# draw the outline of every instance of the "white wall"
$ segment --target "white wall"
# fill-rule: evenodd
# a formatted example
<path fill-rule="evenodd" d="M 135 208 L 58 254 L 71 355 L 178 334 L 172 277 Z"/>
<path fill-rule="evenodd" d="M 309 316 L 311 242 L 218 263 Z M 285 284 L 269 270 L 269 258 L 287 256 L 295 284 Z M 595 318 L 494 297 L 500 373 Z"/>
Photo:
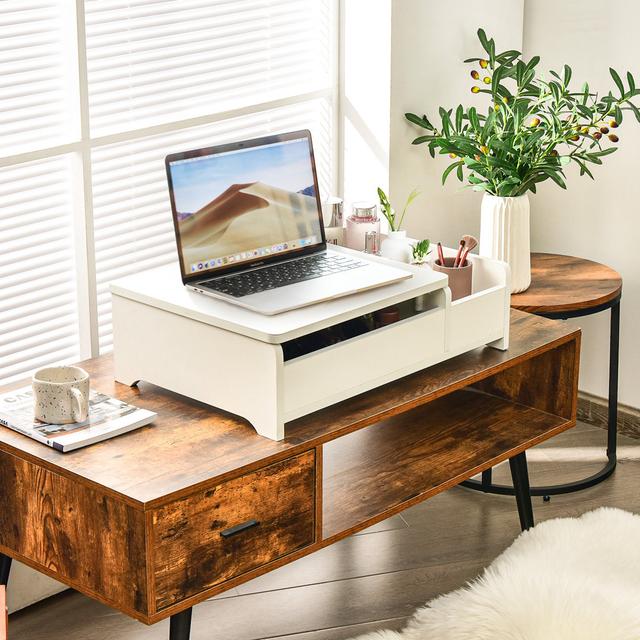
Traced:
<path fill-rule="evenodd" d="M 342 153 L 342 194 L 349 210 L 348 202 L 364 200 L 377 201 L 376 186 L 388 189 L 388 179 L 390 128 L 390 72 L 391 0 L 346 0 L 341 3 L 341 62 L 342 76 L 340 98 Z"/>
<path fill-rule="evenodd" d="M 634 325 L 640 316 L 640 254 L 637 246 L 640 241 L 640 126 L 631 113 L 617 131 L 620 138 L 619 151 L 604 160 L 606 164 L 593 168 L 595 182 L 570 171 L 567 192 L 545 183 L 532 200 L 532 245 L 534 250 L 572 254 L 600 261 L 618 270 L 623 275 L 620 387 L 620 402 L 640 408 L 640 387 L 638 383 L 638 366 L 640 362 L 640 333 Z M 543 69 L 557 68 L 566 63 L 572 66 L 577 83 L 588 80 L 592 87 L 605 92 L 614 86 L 607 70 L 611 66 L 622 72 L 631 70 L 640 82 L 640 39 L 636 31 L 640 18 L 640 3 L 618 0 L 603 4 L 594 0 L 525 0 L 524 31 L 524 51 L 526 56 L 541 55 Z M 607 396 L 608 313 L 579 320 L 584 329 L 580 388 L 603 397 Z"/>
<path fill-rule="evenodd" d="M 390 185 L 391 198 L 398 208 L 413 188 L 418 187 L 422 194 L 408 215 L 406 225 L 411 236 L 456 244 L 462 233 L 479 234 L 480 195 L 463 186 L 454 176 L 450 176 L 446 186 L 441 187 L 441 175 L 450 160 L 447 156 L 431 159 L 425 146 L 411 146 L 411 140 L 422 131 L 406 121 L 403 114 L 407 111 L 437 117 L 438 106 L 485 105 L 486 101 L 470 93 L 473 82 L 469 74 L 473 67 L 461 61 L 467 58 L 481 55 L 482 50 L 476 36 L 477 29 L 482 26 L 489 36 L 495 37 L 499 49 L 522 48 L 523 0 L 454 0 L 444 3 L 434 0 L 394 0 L 392 8 L 391 59 L 391 108 Z"/>
<path fill-rule="evenodd" d="M 389 173 L 391 200 L 400 203 L 415 186 L 423 192 L 408 217 L 407 227 L 411 235 L 454 244 L 464 232 L 478 235 L 480 195 L 464 188 L 452 175 L 443 189 L 440 176 L 449 158 L 430 159 L 425 146 L 410 145 L 418 130 L 404 120 L 403 112 L 410 111 L 435 115 L 439 106 L 486 104 L 481 97 L 471 95 L 470 67 L 461 60 L 481 53 L 475 33 L 480 25 L 495 39 L 499 48 L 523 49 L 526 56 L 537 54 L 542 57 L 541 69 L 561 67 L 566 61 L 572 66 L 577 83 L 587 78 L 593 87 L 609 88 L 609 65 L 623 71 L 631 68 L 640 80 L 640 41 L 635 30 L 640 18 L 640 4 L 617 0 L 606 5 L 592 0 L 491 0 L 480 3 L 470 0 L 453 0 L 445 6 L 434 0 L 393 0 L 391 28 L 391 69 Z M 605 160 L 606 164 L 595 168 L 595 182 L 569 171 L 568 192 L 546 183 L 532 199 L 532 246 L 534 250 L 573 254 L 604 262 L 620 271 L 624 279 L 620 383 L 620 402 L 640 408 L 640 390 L 635 369 L 640 360 L 640 332 L 634 331 L 633 320 L 640 315 L 640 254 L 633 244 L 640 242 L 640 180 L 637 176 L 640 154 L 640 127 L 630 115 L 620 129 L 620 151 Z M 608 352 L 608 314 L 579 320 L 584 330 L 580 389 L 605 398 L 607 394 Z"/>
<path fill-rule="evenodd" d="M 13 613 L 45 598 L 68 589 L 67 586 L 21 563 L 14 560 L 11 567 L 9 582 L 7 588 L 7 604 L 9 613 Z"/>

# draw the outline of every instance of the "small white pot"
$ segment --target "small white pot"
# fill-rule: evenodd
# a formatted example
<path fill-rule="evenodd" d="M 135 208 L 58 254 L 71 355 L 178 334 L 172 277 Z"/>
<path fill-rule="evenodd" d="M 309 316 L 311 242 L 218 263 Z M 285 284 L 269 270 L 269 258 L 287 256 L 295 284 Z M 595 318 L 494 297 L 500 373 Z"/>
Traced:
<path fill-rule="evenodd" d="M 482 201 L 481 210 L 481 226 L 479 248 L 480 255 L 504 261 L 509 264 L 511 275 L 511 293 L 516 293 L 524 291 L 530 286 L 531 280 L 530 257 L 530 206 L 528 194 L 516 197 L 501 197 L 485 194 Z"/>
<path fill-rule="evenodd" d="M 407 238 L 406 230 L 389 231 L 386 238 L 381 242 L 380 255 L 384 257 L 402 262 L 409 263 L 411 255 L 411 246 Z"/>

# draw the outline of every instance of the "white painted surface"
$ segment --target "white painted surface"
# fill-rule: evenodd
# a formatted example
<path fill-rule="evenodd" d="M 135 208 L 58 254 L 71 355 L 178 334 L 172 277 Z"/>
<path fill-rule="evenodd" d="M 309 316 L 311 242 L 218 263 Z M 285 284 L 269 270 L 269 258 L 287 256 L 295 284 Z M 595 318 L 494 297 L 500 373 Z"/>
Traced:
<path fill-rule="evenodd" d="M 16 561 L 13 561 L 7 591 L 7 602 L 9 613 L 12 613 L 50 596 L 68 589 L 67 586 Z"/>
<path fill-rule="evenodd" d="M 261 435 L 278 441 L 284 437 L 282 370 L 282 350 L 280 346 L 260 341 L 195 320 L 189 317 L 113 294 L 114 360 L 115 380 L 128 385 L 143 380 L 241 416 L 247 419 Z"/>
<path fill-rule="evenodd" d="M 506 350 L 509 345 L 510 305 L 510 271 L 507 263 L 472 254 L 468 258 L 473 264 L 471 295 L 451 302 L 449 319 L 446 328 L 446 340 L 445 347 L 451 356 L 462 353 L 480 344 L 486 343 L 497 349 Z M 451 257 L 457 254 L 457 249 L 443 247 L 444 257 Z"/>
<path fill-rule="evenodd" d="M 447 156 L 431 159 L 425 146 L 412 146 L 411 142 L 422 131 L 405 120 L 404 112 L 425 113 L 435 119 L 440 106 L 454 107 L 458 104 L 485 106 L 487 99 L 469 92 L 473 82 L 470 76 L 471 65 L 462 62 L 465 58 L 477 56 L 482 52 L 476 34 L 478 27 L 483 26 L 489 35 L 495 37 L 499 47 L 520 49 L 522 44 L 523 0 L 486 0 L 482 2 L 460 1 L 444 4 L 435 0 L 394 0 L 392 10 L 391 59 L 391 89 L 390 196 L 392 202 L 402 202 L 415 187 L 423 194 L 416 200 L 407 214 L 405 227 L 413 238 L 429 238 L 454 247 L 464 233 L 479 235 L 481 195 L 466 188 L 452 174 L 443 189 L 440 176 L 450 160 Z"/>
<path fill-rule="evenodd" d="M 286 420 L 292 419 L 359 394 L 429 366 L 444 359 L 445 347 L 445 335 L 446 303 L 444 291 L 435 293 L 440 299 L 438 306 L 421 314 L 307 355 L 286 363 L 284 369 Z"/>
<path fill-rule="evenodd" d="M 640 388 L 637 382 L 637 364 L 640 360 L 640 334 L 636 329 L 640 308 L 640 181 L 637 176 L 640 157 L 640 126 L 629 113 L 617 131 L 620 138 L 619 151 L 604 160 L 603 166 L 592 166 L 595 182 L 572 169 L 568 170 L 567 192 L 549 183 L 540 184 L 538 194 L 531 198 L 532 246 L 534 250 L 570 254 L 589 258 L 609 265 L 620 272 L 624 281 L 621 311 L 620 402 L 640 408 Z M 526 0 L 524 46 L 526 56 L 540 54 L 543 68 L 559 68 L 565 63 L 571 64 L 577 83 L 588 80 L 593 88 L 602 91 L 613 86 L 607 69 L 612 66 L 622 73 L 629 69 L 640 79 L 640 40 L 636 31 L 640 16 L 640 3 L 615 0 L 604 6 L 594 0 Z M 579 320 L 583 332 L 580 389 L 601 397 L 607 397 L 609 317 L 605 313 Z"/>
<path fill-rule="evenodd" d="M 184 296 L 183 286 L 173 287 L 168 279 L 159 281 L 157 269 L 137 278 L 126 278 L 113 288 L 114 363 L 116 380 L 128 385 L 144 380 L 246 418 L 260 435 L 276 440 L 286 437 L 284 423 L 409 374 L 468 350 L 490 343 L 497 348 L 505 348 L 508 341 L 508 265 L 477 256 L 469 256 L 478 274 L 474 294 L 451 305 L 451 295 L 445 281 L 428 267 L 404 265 L 415 277 L 401 283 L 406 289 L 390 298 L 379 297 L 363 306 L 352 304 L 347 314 L 330 313 L 322 307 L 343 303 L 344 299 L 314 305 L 309 326 L 300 325 L 288 335 L 296 337 L 427 293 L 429 311 L 284 363 L 281 345 L 272 343 L 275 338 L 284 343 L 283 332 L 274 332 L 274 316 L 247 317 L 258 322 L 249 333 L 235 312 L 245 310 L 202 296 Z M 215 306 L 200 306 L 200 298 Z"/>
<path fill-rule="evenodd" d="M 413 274 L 411 278 L 396 283 L 272 316 L 266 316 L 187 289 L 182 284 L 179 272 L 175 265 L 147 271 L 118 280 L 111 285 L 112 292 L 122 297 L 129 298 L 189 317 L 195 320 L 271 343 L 280 343 L 372 311 L 446 286 L 447 279 L 445 275 L 428 270 L 424 271 L 411 266 L 375 256 L 367 255 L 341 247 L 333 247 L 337 252 L 404 270 Z"/>
<path fill-rule="evenodd" d="M 341 51 L 340 130 L 342 142 L 341 192 L 345 199 L 345 217 L 351 213 L 351 203 L 362 200 L 377 201 L 376 186 L 388 189 L 390 93 L 391 0 L 348 0 L 342 2 Z"/>
<path fill-rule="evenodd" d="M 449 334 L 449 341 L 448 348 L 455 353 L 462 353 L 479 345 L 497 341 L 504 336 L 504 305 L 507 291 L 504 286 L 496 285 L 490 289 L 453 302 L 451 306 L 450 318 L 448 326 Z M 496 347 L 506 349 L 506 345 L 502 347 Z"/>

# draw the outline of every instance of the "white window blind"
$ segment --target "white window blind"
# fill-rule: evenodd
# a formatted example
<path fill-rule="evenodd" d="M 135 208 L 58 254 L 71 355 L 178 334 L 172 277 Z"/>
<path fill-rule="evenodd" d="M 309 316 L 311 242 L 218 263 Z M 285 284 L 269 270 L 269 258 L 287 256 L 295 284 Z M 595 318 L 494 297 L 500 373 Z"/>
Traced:
<path fill-rule="evenodd" d="M 64 156 L 44 161 L 17 165 L 0 170 L 0 236 L 1 240 L 0 265 L 0 380 L 9 382 L 23 377 L 39 366 L 77 360 L 80 354 L 72 214 L 72 196 L 69 158 Z"/>
<path fill-rule="evenodd" d="M 163 159 L 170 152 L 307 127 L 312 130 L 322 195 L 334 191 L 334 113 L 337 57 L 336 0 L 4 0 L 0 1 L 0 297 L 0 384 L 24 377 L 40 366 L 91 357 L 111 349 L 111 310 L 109 282 L 126 274 L 177 261 Z"/>
<path fill-rule="evenodd" d="M 326 88 L 331 82 L 331 63 L 330 37 L 331 3 L 320 0 L 139 0 L 89 0 L 86 4 L 87 54 L 92 135 L 100 135 L 173 121 L 178 113 L 181 119 L 228 111 Z"/>
<path fill-rule="evenodd" d="M 77 111 L 70 100 L 70 95 L 73 85 L 75 61 L 70 59 L 69 40 L 69 2 L 65 0 L 36 1 L 32 0 L 6 0 L 0 4 L 0 155 L 5 156 L 14 153 L 20 153 L 67 142 L 78 135 Z"/>

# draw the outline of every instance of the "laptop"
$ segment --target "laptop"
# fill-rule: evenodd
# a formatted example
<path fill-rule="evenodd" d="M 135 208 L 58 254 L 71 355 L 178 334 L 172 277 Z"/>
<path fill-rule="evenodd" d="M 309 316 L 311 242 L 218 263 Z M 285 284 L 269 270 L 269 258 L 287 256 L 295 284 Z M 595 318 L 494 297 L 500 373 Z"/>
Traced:
<path fill-rule="evenodd" d="M 193 290 L 266 315 L 272 315 L 395 282 L 411 277 L 410 272 L 361 257 L 335 250 L 326 241 L 310 131 L 304 130 L 168 155 L 165 160 L 176 239 L 183 284 Z"/>

